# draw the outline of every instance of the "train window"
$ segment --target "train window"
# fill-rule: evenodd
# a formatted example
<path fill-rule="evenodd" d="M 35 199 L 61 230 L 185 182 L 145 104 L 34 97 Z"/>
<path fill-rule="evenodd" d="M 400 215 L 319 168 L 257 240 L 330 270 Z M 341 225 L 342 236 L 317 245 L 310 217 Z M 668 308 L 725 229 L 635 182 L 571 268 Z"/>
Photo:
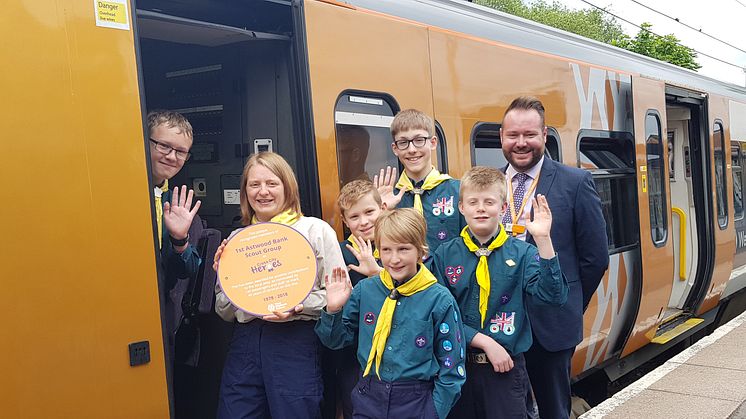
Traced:
<path fill-rule="evenodd" d="M 391 151 L 391 143 L 390 124 L 399 108 L 394 100 L 390 95 L 365 92 L 348 92 L 343 93 L 337 101 L 335 109 L 335 122 L 337 154 L 340 186 L 356 179 L 372 179 L 374 174 L 387 166 L 398 167 L 398 160 Z"/>
<path fill-rule="evenodd" d="M 471 134 L 472 142 L 471 152 L 473 165 L 488 166 L 501 169 L 507 166 L 508 163 L 502 152 L 500 136 L 500 130 L 501 124 L 485 122 L 478 122 L 474 127 Z M 547 137 L 545 149 L 545 156 L 549 156 L 552 160 L 561 161 L 561 151 L 559 135 L 556 129 L 548 126 L 547 133 Z"/>
<path fill-rule="evenodd" d="M 727 204 L 726 200 L 727 192 L 725 180 L 726 164 L 724 153 L 725 149 L 725 138 L 721 121 L 716 121 L 713 128 L 715 172 L 715 183 L 718 223 L 720 229 L 724 229 L 728 223 Z"/>
<path fill-rule="evenodd" d="M 439 171 L 443 173 L 447 173 L 448 171 L 447 149 L 446 144 L 446 139 L 442 127 L 436 119 L 435 126 L 436 136 L 438 140 L 437 151 L 436 150 L 437 156 L 437 166 Z"/>
<path fill-rule="evenodd" d="M 579 166 L 591 172 L 593 176 L 596 188 L 602 203 L 602 209 L 606 224 L 609 250 L 611 254 L 624 251 L 639 244 L 639 234 L 637 208 L 634 142 L 633 136 L 629 133 L 591 130 L 582 130 L 579 134 Z"/>
<path fill-rule="evenodd" d="M 504 156 L 501 149 L 500 132 L 500 124 L 481 122 L 476 124 L 472 130 L 472 161 L 474 165 L 483 166 L 488 166 L 501 169 L 507 166 L 507 161 Z"/>
<path fill-rule="evenodd" d="M 743 170 L 740 149 L 738 145 L 732 145 L 731 148 L 732 170 L 734 206 L 734 219 L 738 220 L 744 218 L 744 204 L 743 197 L 742 176 Z"/>
<path fill-rule="evenodd" d="M 558 131 L 552 127 L 548 127 L 547 130 L 546 148 L 546 152 L 550 156 L 552 160 L 561 161 L 561 152 L 560 137 Z"/>
<path fill-rule="evenodd" d="M 654 110 L 648 110 L 645 121 L 648 188 L 649 209 L 652 241 L 658 248 L 666 242 L 667 236 L 667 201 L 666 196 L 664 171 L 665 165 L 665 158 L 660 119 L 658 112 Z"/>

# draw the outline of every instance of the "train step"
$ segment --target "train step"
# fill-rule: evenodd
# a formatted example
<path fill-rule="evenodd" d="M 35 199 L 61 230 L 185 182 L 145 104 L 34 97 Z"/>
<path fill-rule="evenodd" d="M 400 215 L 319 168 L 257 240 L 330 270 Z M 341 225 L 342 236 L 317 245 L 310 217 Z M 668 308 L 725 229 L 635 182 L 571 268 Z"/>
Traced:
<path fill-rule="evenodd" d="M 671 340 L 680 335 L 702 323 L 704 319 L 682 314 L 674 319 L 663 323 L 658 329 L 655 336 L 651 342 L 653 343 L 662 345 L 667 343 Z"/>

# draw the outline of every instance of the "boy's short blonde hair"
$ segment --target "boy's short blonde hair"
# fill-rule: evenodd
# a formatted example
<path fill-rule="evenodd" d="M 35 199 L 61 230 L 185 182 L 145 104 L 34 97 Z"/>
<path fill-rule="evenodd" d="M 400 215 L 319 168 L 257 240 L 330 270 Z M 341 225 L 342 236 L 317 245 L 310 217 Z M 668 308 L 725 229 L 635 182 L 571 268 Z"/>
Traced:
<path fill-rule="evenodd" d="M 157 126 L 164 125 L 168 128 L 173 128 L 175 127 L 192 142 L 193 140 L 193 128 L 189 121 L 181 114 L 177 112 L 168 110 L 155 110 L 148 113 L 147 118 L 149 133 L 151 136 Z"/>
<path fill-rule="evenodd" d="M 474 166 L 465 172 L 460 181 L 459 200 L 462 201 L 464 196 L 464 191 L 482 191 L 496 184 L 500 203 L 504 203 L 506 199 L 506 183 L 505 176 L 502 171 L 491 167 L 483 166 Z"/>
<path fill-rule="evenodd" d="M 382 205 L 382 200 L 378 191 L 372 182 L 369 180 L 359 179 L 361 180 L 354 180 L 344 185 L 337 200 L 337 204 L 343 217 L 344 217 L 346 211 L 367 195 L 371 194 L 376 203 L 380 206 Z"/>
<path fill-rule="evenodd" d="M 374 236 L 376 247 L 380 249 L 381 238 L 385 237 L 390 240 L 397 243 L 405 243 L 414 245 L 420 253 L 420 257 L 426 255 L 429 250 L 426 240 L 427 227 L 423 215 L 413 208 L 401 208 L 388 211 L 384 211 L 379 217 L 375 225 L 375 236 Z"/>
<path fill-rule="evenodd" d="M 432 118 L 426 114 L 416 109 L 407 109 L 401 111 L 396 115 L 391 124 L 390 129 L 392 137 L 395 141 L 397 135 L 402 132 L 411 130 L 420 129 L 427 131 L 429 139 L 433 137 L 435 132 L 434 123 Z"/>

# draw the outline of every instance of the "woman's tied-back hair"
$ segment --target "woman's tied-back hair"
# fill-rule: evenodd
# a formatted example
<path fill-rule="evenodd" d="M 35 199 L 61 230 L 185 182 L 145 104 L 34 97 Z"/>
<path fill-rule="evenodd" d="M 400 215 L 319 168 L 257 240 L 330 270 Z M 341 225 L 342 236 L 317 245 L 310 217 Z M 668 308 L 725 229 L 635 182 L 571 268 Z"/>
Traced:
<path fill-rule="evenodd" d="M 428 138 L 432 138 L 435 132 L 434 123 L 432 118 L 426 114 L 416 109 L 407 109 L 401 111 L 396 115 L 391 124 L 390 129 L 392 137 L 395 141 L 397 135 L 402 132 L 406 131 L 419 129 L 427 131 L 428 135 Z"/>
<path fill-rule="evenodd" d="M 465 191 L 482 191 L 496 185 L 498 191 L 500 203 L 504 203 L 506 199 L 506 184 L 505 175 L 499 170 L 491 167 L 483 166 L 475 166 L 466 171 L 460 180 L 459 201 L 463 201 Z"/>
<path fill-rule="evenodd" d="M 542 128 L 545 127 L 545 109 L 542 103 L 538 98 L 531 96 L 522 96 L 514 99 L 508 107 L 505 112 L 503 118 L 512 110 L 525 110 L 523 111 L 534 110 L 539 114 Z"/>
<path fill-rule="evenodd" d="M 359 180 L 354 180 L 344 185 L 337 200 L 337 204 L 343 217 L 345 212 L 363 198 L 369 194 L 372 194 L 374 200 L 380 207 L 382 204 L 382 200 L 374 184 L 369 180 Z"/>
<path fill-rule="evenodd" d="M 191 143 L 193 140 L 193 129 L 189 121 L 181 114 L 177 112 L 168 110 L 155 110 L 148 113 L 147 118 L 149 133 L 151 136 L 154 129 L 159 126 L 164 125 L 168 128 L 172 128 L 176 127 L 183 135 L 184 133 Z"/>
<path fill-rule="evenodd" d="M 279 178 L 283 186 L 284 192 L 284 207 L 281 211 L 291 209 L 301 215 L 299 191 L 298 183 L 293 170 L 284 158 L 278 154 L 271 152 L 259 152 L 250 156 L 243 170 L 240 188 L 240 204 L 242 217 L 241 221 L 243 225 L 249 225 L 254 215 L 254 211 L 249 204 L 247 190 L 247 182 L 250 169 L 256 166 L 262 166 L 266 168 Z"/>
<path fill-rule="evenodd" d="M 429 250 L 426 240 L 427 229 L 425 219 L 418 211 L 413 208 L 401 208 L 388 211 L 384 211 L 377 220 L 375 226 L 375 240 L 376 248 L 381 249 L 381 238 L 384 237 L 389 240 L 398 243 L 406 243 L 414 245 L 420 253 L 420 257 L 426 255 Z"/>

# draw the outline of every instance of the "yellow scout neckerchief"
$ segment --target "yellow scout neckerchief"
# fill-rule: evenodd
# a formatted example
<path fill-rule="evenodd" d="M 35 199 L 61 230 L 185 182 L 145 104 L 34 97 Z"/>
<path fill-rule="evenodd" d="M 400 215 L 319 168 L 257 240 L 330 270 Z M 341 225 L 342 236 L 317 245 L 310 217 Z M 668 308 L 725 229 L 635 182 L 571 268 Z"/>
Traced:
<path fill-rule="evenodd" d="M 278 223 L 289 226 L 293 224 L 302 217 L 302 213 L 298 213 L 291 209 L 287 209 L 271 218 L 270 222 Z M 256 224 L 258 221 L 256 216 L 252 216 L 251 224 Z"/>
<path fill-rule="evenodd" d="M 426 177 L 421 188 L 415 188 L 412 182 L 407 175 L 405 170 L 402 173 L 395 187 L 401 190 L 402 189 L 408 192 L 412 192 L 414 195 L 414 208 L 418 210 L 420 214 L 423 214 L 423 208 L 421 198 L 421 194 L 425 191 L 433 189 L 445 180 L 452 179 L 449 175 L 440 173 L 437 169 L 433 168 Z"/>
<path fill-rule="evenodd" d="M 477 282 L 480 288 L 479 305 L 479 309 L 481 317 L 481 327 L 484 327 L 490 290 L 490 277 L 487 258 L 491 252 L 504 244 L 509 237 L 504 228 L 501 227 L 497 237 L 488 245 L 487 249 L 481 248 L 474 243 L 468 231 L 468 227 L 464 227 L 460 234 L 469 251 L 473 252 L 480 258 L 476 270 L 476 276 Z"/>
<path fill-rule="evenodd" d="M 351 234 L 347 239 L 347 240 L 356 251 L 360 252 L 359 245 L 358 247 L 357 242 L 352 240 L 353 236 Z M 374 249 L 373 254 L 373 256 L 376 260 L 380 260 L 380 255 L 378 249 Z"/>
<path fill-rule="evenodd" d="M 155 186 L 154 188 L 155 204 L 157 224 L 158 233 L 159 249 L 163 248 L 162 247 L 162 239 L 163 213 L 162 198 L 162 194 L 168 191 L 168 180 L 164 180 L 163 186 Z"/>
<path fill-rule="evenodd" d="M 376 373 L 380 379 L 379 371 L 383 354 L 384 354 L 386 342 L 390 334 L 394 312 L 397 306 L 397 300 L 400 296 L 411 296 L 418 292 L 423 291 L 437 282 L 434 276 L 423 264 L 419 264 L 419 269 L 416 275 L 406 282 L 398 287 L 394 289 L 394 282 L 390 275 L 385 269 L 380 272 L 380 278 L 382 283 L 392 292 L 385 300 L 380 311 L 374 332 L 371 349 L 363 376 L 367 376 L 370 371 L 374 358 L 376 363 Z"/>

